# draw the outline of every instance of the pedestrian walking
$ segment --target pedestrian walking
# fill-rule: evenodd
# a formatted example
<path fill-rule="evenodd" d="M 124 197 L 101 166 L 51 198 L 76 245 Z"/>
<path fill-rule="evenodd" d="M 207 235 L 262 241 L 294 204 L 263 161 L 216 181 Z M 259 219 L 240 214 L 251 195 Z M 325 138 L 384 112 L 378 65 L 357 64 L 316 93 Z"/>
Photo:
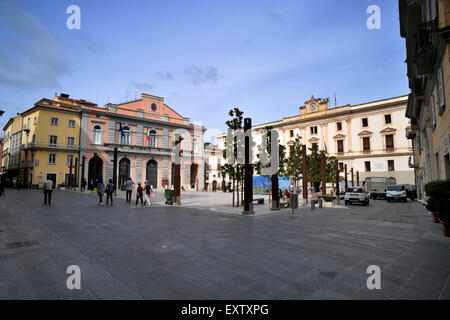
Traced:
<path fill-rule="evenodd" d="M 111 204 L 112 207 L 113 203 L 113 199 L 114 185 L 111 178 L 109 181 L 106 187 L 106 193 L 107 197 L 106 201 L 106 205 L 108 205 L 108 200 L 110 200 Z"/>
<path fill-rule="evenodd" d="M 3 183 L 0 182 L 0 198 L 1 196 L 5 197 L 5 189 Z"/>
<path fill-rule="evenodd" d="M 127 203 L 130 203 L 131 201 L 132 192 L 135 184 L 134 183 L 131 178 L 132 177 L 129 177 L 126 182 L 126 199 Z"/>
<path fill-rule="evenodd" d="M 138 183 L 136 199 L 136 207 L 138 204 L 138 202 L 140 198 L 141 206 L 144 206 L 143 199 L 143 193 L 144 189 L 143 188 L 141 185 L 141 183 Z"/>
<path fill-rule="evenodd" d="M 81 182 L 81 192 L 84 192 L 86 187 L 86 185 L 87 183 L 85 178 L 83 178 Z"/>
<path fill-rule="evenodd" d="M 103 195 L 105 191 L 105 185 L 103 183 L 102 179 L 98 179 L 97 187 L 97 191 L 99 198 L 99 204 L 102 205 L 103 205 Z"/>
<path fill-rule="evenodd" d="M 151 186 L 149 182 L 147 181 L 145 181 L 145 194 L 146 192 L 144 204 L 148 205 L 152 204 L 150 202 L 151 195 L 153 191 Z"/>
<path fill-rule="evenodd" d="M 43 184 L 44 196 L 44 204 L 46 204 L 51 205 L 51 201 L 53 188 L 54 185 L 52 180 L 48 179 L 46 180 L 45 180 Z"/>

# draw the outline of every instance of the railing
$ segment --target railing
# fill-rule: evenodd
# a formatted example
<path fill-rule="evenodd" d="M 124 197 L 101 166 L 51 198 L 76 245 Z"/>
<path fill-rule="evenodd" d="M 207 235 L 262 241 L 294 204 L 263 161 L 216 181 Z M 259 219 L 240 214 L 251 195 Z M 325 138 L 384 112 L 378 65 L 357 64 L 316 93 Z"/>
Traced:
<path fill-rule="evenodd" d="M 57 144 L 46 142 L 31 142 L 23 144 L 22 145 L 22 149 L 44 148 L 55 149 L 74 149 L 74 150 L 79 148 L 79 145 L 61 144 Z"/>
<path fill-rule="evenodd" d="M 22 161 L 21 164 L 21 168 L 33 168 L 34 166 L 33 161 L 29 160 L 25 161 Z"/>

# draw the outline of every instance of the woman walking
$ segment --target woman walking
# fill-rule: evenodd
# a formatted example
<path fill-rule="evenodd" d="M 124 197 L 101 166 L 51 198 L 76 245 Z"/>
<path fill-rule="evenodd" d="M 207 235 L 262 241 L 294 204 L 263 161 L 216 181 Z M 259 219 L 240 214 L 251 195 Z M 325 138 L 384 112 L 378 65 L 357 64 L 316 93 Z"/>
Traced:
<path fill-rule="evenodd" d="M 103 201 L 102 198 L 105 191 L 105 185 L 103 183 L 102 179 L 99 179 L 98 182 L 97 187 L 97 191 L 99 198 L 99 204 L 102 205 L 103 205 Z"/>
<path fill-rule="evenodd" d="M 141 183 L 138 183 L 136 199 L 136 206 L 138 205 L 138 201 L 140 198 L 141 204 L 141 206 L 144 206 L 143 199 L 143 190 L 144 190 L 141 185 Z"/>

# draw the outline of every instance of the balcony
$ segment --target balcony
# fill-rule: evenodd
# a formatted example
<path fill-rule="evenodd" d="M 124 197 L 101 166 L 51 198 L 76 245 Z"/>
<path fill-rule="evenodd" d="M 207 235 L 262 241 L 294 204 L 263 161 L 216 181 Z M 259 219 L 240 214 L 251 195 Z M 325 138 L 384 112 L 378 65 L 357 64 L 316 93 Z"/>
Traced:
<path fill-rule="evenodd" d="M 34 167 L 33 162 L 34 161 L 28 160 L 26 161 L 22 161 L 21 164 L 21 168 L 32 168 Z"/>
<path fill-rule="evenodd" d="M 79 145 L 61 144 L 55 144 L 47 142 L 29 142 L 31 143 L 22 144 L 22 149 L 27 150 L 27 149 L 31 149 L 35 150 L 35 149 L 56 150 L 77 150 L 79 149 Z"/>

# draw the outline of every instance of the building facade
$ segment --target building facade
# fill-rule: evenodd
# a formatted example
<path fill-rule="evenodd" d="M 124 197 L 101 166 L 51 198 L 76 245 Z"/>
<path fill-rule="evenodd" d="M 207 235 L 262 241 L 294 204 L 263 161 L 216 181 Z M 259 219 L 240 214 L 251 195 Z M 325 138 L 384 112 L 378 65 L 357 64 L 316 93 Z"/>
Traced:
<path fill-rule="evenodd" d="M 405 38 L 406 44 L 408 78 L 411 91 L 406 112 L 406 116 L 411 119 L 411 126 L 406 134 L 411 140 L 415 151 L 410 165 L 415 169 L 415 177 L 419 199 L 424 199 L 424 185 L 428 182 L 435 180 L 450 178 L 450 113 L 446 107 L 446 101 L 450 101 L 450 1 L 424 0 L 413 1 L 399 0 L 400 26 L 401 37 Z"/>
<path fill-rule="evenodd" d="M 81 106 L 81 115 L 80 155 L 81 163 L 85 163 L 84 170 L 80 175 L 79 179 L 85 178 L 90 186 L 98 177 L 104 180 L 113 178 L 113 171 L 114 149 L 117 148 L 118 154 L 116 174 L 118 187 L 124 186 L 127 179 L 131 177 L 135 183 L 147 181 L 156 189 L 171 187 L 174 183 L 174 177 L 175 159 L 171 150 L 175 147 L 175 142 L 181 135 L 183 139 L 179 146 L 183 150 L 180 169 L 181 175 L 181 185 L 186 189 L 202 190 L 203 184 L 203 139 L 204 127 L 190 123 L 188 118 L 183 117 L 164 103 L 164 98 L 146 94 L 142 94 L 141 99 L 120 104 L 109 104 L 104 108 L 93 106 Z"/>
<path fill-rule="evenodd" d="M 287 157 L 297 136 L 308 149 L 315 145 L 321 150 L 325 150 L 328 155 L 337 157 L 341 171 L 347 166 L 349 174 L 353 168 L 355 184 L 357 172 L 361 181 L 368 177 L 394 177 L 398 184 L 414 184 L 414 173 L 408 164 L 409 158 L 412 154 L 412 145 L 405 135 L 405 131 L 409 125 L 409 120 L 404 116 L 409 96 L 403 96 L 355 105 L 349 105 L 331 108 L 329 106 L 329 99 L 317 99 L 313 97 L 300 106 L 298 115 L 271 122 L 253 126 L 252 134 L 255 145 L 253 149 L 253 159 L 256 159 L 257 147 L 262 141 L 262 129 L 270 127 L 277 130 L 279 134 L 280 143 L 286 147 Z M 218 149 L 225 149 L 226 133 L 218 136 Z"/>
<path fill-rule="evenodd" d="M 204 182 L 205 180 L 204 189 L 206 191 L 214 192 L 219 191 L 223 191 L 229 180 L 228 178 L 222 174 L 222 166 L 224 163 L 223 155 L 223 151 L 218 148 L 218 146 L 210 143 L 205 143 L 204 148 L 205 167 L 204 174 Z"/>
<path fill-rule="evenodd" d="M 64 101 L 65 94 L 60 96 L 55 96 L 54 100 L 48 99 L 42 99 L 34 104 L 34 106 L 21 114 L 22 120 L 22 131 L 20 163 L 19 173 L 24 185 L 30 187 L 42 187 L 43 182 L 48 179 L 53 181 L 55 186 L 68 186 L 71 174 L 73 179 L 75 172 L 75 165 L 78 161 L 79 157 L 80 113 L 80 105 Z M 70 167 L 72 162 L 72 172 Z"/>
<path fill-rule="evenodd" d="M 22 117 L 18 114 L 9 120 L 3 129 L 4 133 L 4 139 L 2 157 L 2 174 L 7 177 L 3 178 L 9 183 L 20 180 L 19 179 L 20 155 L 22 135 Z"/>

